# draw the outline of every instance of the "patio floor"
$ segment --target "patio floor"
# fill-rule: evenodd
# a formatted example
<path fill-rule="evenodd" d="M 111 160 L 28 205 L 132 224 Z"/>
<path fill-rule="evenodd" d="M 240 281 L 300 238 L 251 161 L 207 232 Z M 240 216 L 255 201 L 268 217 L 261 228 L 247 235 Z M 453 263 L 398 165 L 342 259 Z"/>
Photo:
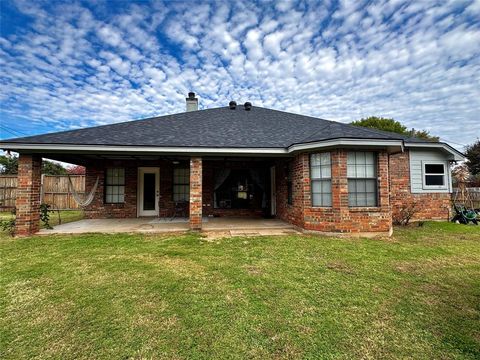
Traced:
<path fill-rule="evenodd" d="M 181 232 L 189 230 L 189 224 L 188 219 L 179 218 L 171 220 L 169 219 L 147 218 L 131 218 L 129 219 L 86 219 L 55 226 L 53 229 L 43 229 L 38 233 L 42 235 L 53 234 L 70 234 L 93 233 L 110 233 L 133 232 L 150 233 Z M 224 218 L 204 218 L 202 230 L 206 232 L 224 232 L 233 235 L 271 235 L 295 232 L 294 227 L 290 224 L 278 219 L 248 218 L 222 217 Z"/>

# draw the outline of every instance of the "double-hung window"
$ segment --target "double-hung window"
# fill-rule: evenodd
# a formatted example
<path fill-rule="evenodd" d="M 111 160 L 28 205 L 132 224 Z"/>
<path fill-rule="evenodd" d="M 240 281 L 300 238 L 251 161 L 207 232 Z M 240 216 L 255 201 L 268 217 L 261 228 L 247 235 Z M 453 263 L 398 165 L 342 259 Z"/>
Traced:
<path fill-rule="evenodd" d="M 312 191 L 312 206 L 317 207 L 332 207 L 331 175 L 331 156 L 329 152 L 312 154 L 310 158 L 311 189 Z"/>
<path fill-rule="evenodd" d="M 174 168 L 173 185 L 173 200 L 178 202 L 185 201 L 189 201 L 190 188 L 189 183 L 190 185 L 190 172 L 188 168 Z"/>
<path fill-rule="evenodd" d="M 426 189 L 443 189 L 447 188 L 447 176 L 445 163 L 441 162 L 423 162 L 423 187 Z"/>
<path fill-rule="evenodd" d="M 348 152 L 347 159 L 348 194 L 350 207 L 372 207 L 377 206 L 378 201 L 377 188 L 377 163 L 376 154 L 373 152 Z"/>
<path fill-rule="evenodd" d="M 113 204 L 118 203 L 124 203 L 125 197 L 125 168 L 109 168 L 106 170 L 105 185 L 105 202 Z"/>

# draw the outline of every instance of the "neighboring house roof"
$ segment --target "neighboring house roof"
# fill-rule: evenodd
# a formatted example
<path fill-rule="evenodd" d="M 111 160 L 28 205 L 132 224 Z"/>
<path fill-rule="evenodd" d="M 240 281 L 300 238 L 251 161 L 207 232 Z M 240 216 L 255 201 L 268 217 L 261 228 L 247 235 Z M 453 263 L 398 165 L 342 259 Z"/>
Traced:
<path fill-rule="evenodd" d="M 309 144 L 339 139 L 355 141 L 381 141 L 401 143 L 425 143 L 425 141 L 392 133 L 365 128 L 317 118 L 259 107 L 254 107 L 248 112 L 243 106 L 238 106 L 235 110 L 225 107 L 187 112 L 139 120 L 81 129 L 13 139 L 3 140 L 1 146 L 7 149 L 20 148 L 19 144 L 40 145 L 58 145 L 143 147 L 176 148 L 217 148 L 240 149 L 252 148 L 277 149 L 288 149 L 299 144 Z"/>

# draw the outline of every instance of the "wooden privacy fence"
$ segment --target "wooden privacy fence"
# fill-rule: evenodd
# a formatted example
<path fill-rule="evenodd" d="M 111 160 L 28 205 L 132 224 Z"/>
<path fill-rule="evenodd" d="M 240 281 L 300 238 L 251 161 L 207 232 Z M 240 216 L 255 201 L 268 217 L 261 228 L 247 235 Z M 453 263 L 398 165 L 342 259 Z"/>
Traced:
<path fill-rule="evenodd" d="M 458 188 L 454 188 L 453 191 L 452 198 L 456 203 L 463 204 L 467 207 L 480 208 L 480 189 L 479 187 L 473 188 L 467 188 L 466 189 L 462 197 L 462 191 Z M 468 196 L 467 194 L 468 191 Z"/>
<path fill-rule="evenodd" d="M 68 209 L 79 209 L 78 205 L 69 191 L 69 184 L 68 177 L 64 175 L 57 176 L 51 175 L 42 175 L 42 203 L 46 203 L 51 205 L 55 209 L 67 210 Z M 0 210 L 10 210 L 15 208 L 16 191 L 17 183 L 17 175 L 2 175 L 0 178 Z M 85 175 L 70 175 L 74 189 L 78 193 L 83 196 L 85 191 Z"/>

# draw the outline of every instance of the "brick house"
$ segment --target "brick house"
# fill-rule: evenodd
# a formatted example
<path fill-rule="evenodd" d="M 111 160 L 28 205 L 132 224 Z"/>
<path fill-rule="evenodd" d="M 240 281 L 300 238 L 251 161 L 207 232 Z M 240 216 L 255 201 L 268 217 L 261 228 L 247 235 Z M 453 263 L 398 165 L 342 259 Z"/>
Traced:
<path fill-rule="evenodd" d="M 170 216 L 179 211 L 188 214 L 191 229 L 202 229 L 202 217 L 276 217 L 305 230 L 329 232 L 362 233 L 391 233 L 393 218 L 414 203 L 417 209 L 415 219 L 448 219 L 452 186 L 450 168 L 452 162 L 463 160 L 463 155 L 445 143 L 434 143 L 326 120 L 232 102 L 227 107 L 199 110 L 194 92 L 186 100 L 187 112 L 142 120 L 1 141 L 0 148 L 20 153 L 17 207 L 17 235 L 28 235 L 38 231 L 40 192 L 40 173 L 42 157 L 86 166 L 86 192 L 98 184 L 93 202 L 85 210 L 87 218 L 125 218 L 149 216 Z"/>

